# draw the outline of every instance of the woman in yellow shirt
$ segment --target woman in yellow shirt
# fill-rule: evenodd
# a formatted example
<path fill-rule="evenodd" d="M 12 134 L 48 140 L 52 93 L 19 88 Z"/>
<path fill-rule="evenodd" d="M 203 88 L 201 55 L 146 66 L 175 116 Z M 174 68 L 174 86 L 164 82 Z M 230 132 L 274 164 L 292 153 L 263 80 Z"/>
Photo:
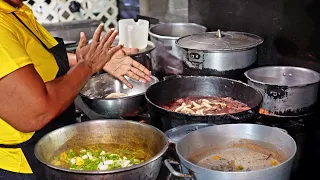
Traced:
<path fill-rule="evenodd" d="M 110 30 L 100 41 L 100 35 L 103 30 L 103 25 L 99 26 L 94 34 L 93 41 L 90 45 L 86 45 L 85 35 L 81 32 L 79 46 L 76 54 L 67 54 L 62 39 L 54 38 L 36 21 L 31 9 L 24 5 L 22 0 L 0 0 L 0 122 L 0 179 L 39 179 L 44 177 L 40 162 L 34 157 L 33 148 L 37 141 L 45 134 L 53 130 L 76 122 L 73 101 L 87 80 L 96 72 L 102 68 L 119 79 L 128 86 L 132 87 L 122 76 L 126 75 L 140 81 L 150 81 L 150 72 L 143 66 L 125 54 L 137 49 L 126 49 L 119 46 L 110 48 L 117 34 L 116 30 Z"/>

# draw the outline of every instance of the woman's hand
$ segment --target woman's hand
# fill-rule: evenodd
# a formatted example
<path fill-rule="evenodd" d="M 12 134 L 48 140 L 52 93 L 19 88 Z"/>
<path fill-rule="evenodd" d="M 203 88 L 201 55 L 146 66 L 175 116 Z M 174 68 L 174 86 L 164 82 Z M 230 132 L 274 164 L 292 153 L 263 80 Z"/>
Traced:
<path fill-rule="evenodd" d="M 116 30 L 112 29 L 107 32 L 102 38 L 100 41 L 101 32 L 102 32 L 104 27 L 102 23 L 97 29 L 95 32 L 91 43 L 87 45 L 87 41 L 84 33 L 82 32 L 80 35 L 80 39 L 78 47 L 76 50 L 76 55 L 78 63 L 79 62 L 83 61 L 91 70 L 93 74 L 100 70 L 106 63 L 110 61 L 111 57 L 119 51 L 121 50 L 122 46 L 118 46 L 111 48 L 110 48 L 116 37 L 118 33 Z"/>
<path fill-rule="evenodd" d="M 148 69 L 138 62 L 132 59 L 128 54 L 134 54 L 138 52 L 138 49 L 132 48 L 125 48 L 118 50 L 111 58 L 111 60 L 107 62 L 103 68 L 103 70 L 114 76 L 124 83 L 124 84 L 130 88 L 134 87 L 127 81 L 127 79 L 123 76 L 125 75 L 131 78 L 145 83 L 151 81 L 151 73 Z"/>

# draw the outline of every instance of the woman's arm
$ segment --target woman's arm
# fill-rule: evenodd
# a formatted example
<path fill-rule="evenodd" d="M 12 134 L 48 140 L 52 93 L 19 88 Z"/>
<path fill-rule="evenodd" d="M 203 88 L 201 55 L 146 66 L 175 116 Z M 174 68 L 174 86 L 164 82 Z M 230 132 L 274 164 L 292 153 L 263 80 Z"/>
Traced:
<path fill-rule="evenodd" d="M 99 26 L 94 36 L 95 42 L 89 45 L 90 50 L 84 53 L 83 49 L 84 43 L 85 45 L 83 32 L 81 38 L 77 52 L 77 57 L 80 61 L 65 75 L 49 82 L 44 83 L 32 64 L 27 65 L 14 71 L 0 79 L 0 117 L 17 130 L 24 132 L 32 132 L 40 129 L 53 119 L 64 111 L 72 102 L 88 79 L 96 72 L 101 69 L 114 53 L 121 49 L 123 47 L 118 46 L 108 50 L 117 35 L 117 32 L 109 31 L 99 43 L 100 34 L 103 28 L 103 25 Z"/>
<path fill-rule="evenodd" d="M 4 77 L 0 81 L 0 89 L 2 89 L 0 96 L 0 117 L 16 129 L 23 132 L 32 132 L 40 129 L 53 119 L 64 111 L 72 102 L 86 81 L 90 78 L 92 71 L 90 67 L 84 63 L 79 63 L 65 75 L 50 82 L 44 83 L 32 64 L 23 67 Z"/>

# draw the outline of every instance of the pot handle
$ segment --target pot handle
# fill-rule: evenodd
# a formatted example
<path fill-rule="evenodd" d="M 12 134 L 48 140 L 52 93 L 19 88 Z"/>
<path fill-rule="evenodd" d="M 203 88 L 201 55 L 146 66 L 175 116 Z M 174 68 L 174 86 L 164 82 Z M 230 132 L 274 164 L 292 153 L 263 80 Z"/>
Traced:
<path fill-rule="evenodd" d="M 173 168 L 171 164 L 180 165 L 177 161 L 172 160 L 168 159 L 165 159 L 167 160 L 164 160 L 164 162 L 166 166 L 171 173 L 172 174 L 177 177 L 188 178 L 193 179 L 192 176 L 192 175 L 182 173 L 178 172 Z"/>

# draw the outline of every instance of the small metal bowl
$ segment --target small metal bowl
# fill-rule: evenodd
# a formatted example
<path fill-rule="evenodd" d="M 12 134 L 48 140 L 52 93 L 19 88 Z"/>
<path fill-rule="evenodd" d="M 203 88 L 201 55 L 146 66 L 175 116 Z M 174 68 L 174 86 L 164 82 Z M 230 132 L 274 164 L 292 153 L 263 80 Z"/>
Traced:
<path fill-rule="evenodd" d="M 98 75 L 94 76 L 89 80 L 81 91 L 80 96 L 85 104 L 92 110 L 106 118 L 122 118 L 131 117 L 137 115 L 143 111 L 146 107 L 146 100 L 144 96 L 146 90 L 153 84 L 159 81 L 156 77 L 152 76 L 152 81 L 149 83 L 143 83 L 132 79 L 127 77 L 126 78 L 134 87 L 131 89 L 114 77 L 106 73 Z M 105 97 L 109 94 L 118 92 L 126 94 L 129 96 L 118 98 L 110 98 L 106 99 Z"/>

